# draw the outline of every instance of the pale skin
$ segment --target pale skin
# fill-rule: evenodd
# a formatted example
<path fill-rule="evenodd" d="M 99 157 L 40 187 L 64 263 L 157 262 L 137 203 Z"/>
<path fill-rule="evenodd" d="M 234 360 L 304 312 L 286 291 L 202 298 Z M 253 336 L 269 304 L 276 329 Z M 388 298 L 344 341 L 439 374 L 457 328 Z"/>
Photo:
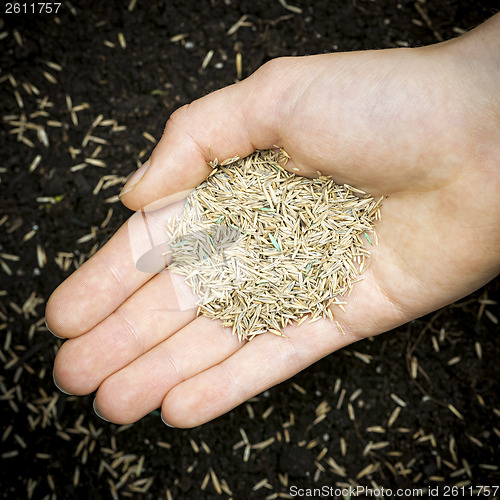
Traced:
<path fill-rule="evenodd" d="M 500 273 L 500 18 L 498 14 L 479 27 L 458 39 L 425 48 L 371 51 L 279 59 L 268 63 L 243 82 L 213 93 L 178 110 L 168 121 L 163 136 L 152 155 L 150 166 L 137 184 L 137 175 L 125 187 L 122 202 L 134 211 L 164 196 L 196 186 L 209 174 L 209 152 L 220 160 L 279 145 L 292 157 L 288 169 L 299 168 L 302 175 L 314 176 L 318 170 L 340 183 L 348 183 L 385 199 L 377 229 L 379 245 L 370 249 L 372 265 L 355 287 L 344 312 L 334 308 L 334 315 L 345 331 L 345 335 L 329 320 L 286 328 L 287 339 L 266 333 L 247 343 L 241 343 L 217 321 L 195 316 L 194 310 L 176 311 L 164 306 L 173 298 L 165 273 L 154 275 L 137 270 L 131 254 L 127 224 L 95 255 L 55 290 L 47 303 L 46 318 L 51 332 L 67 339 L 56 356 L 54 376 L 60 389 L 79 396 L 97 390 L 96 405 L 102 417 L 118 424 L 132 423 L 160 406 L 165 422 L 176 427 L 194 427 L 216 418 L 255 395 L 283 381 L 323 357 L 358 340 L 381 333 L 452 302 L 476 290 Z"/>

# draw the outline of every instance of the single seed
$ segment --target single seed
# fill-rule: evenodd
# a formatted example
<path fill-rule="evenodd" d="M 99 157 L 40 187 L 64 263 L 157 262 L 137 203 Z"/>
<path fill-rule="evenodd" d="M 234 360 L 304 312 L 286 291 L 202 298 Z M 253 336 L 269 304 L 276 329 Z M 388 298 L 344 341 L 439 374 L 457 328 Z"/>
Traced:
<path fill-rule="evenodd" d="M 13 33 L 15 39 L 18 45 L 22 47 L 23 45 L 23 40 L 20 34 L 17 30 L 14 30 Z"/>
<path fill-rule="evenodd" d="M 210 62 L 214 54 L 214 50 L 210 50 L 205 56 L 202 63 L 201 68 L 202 71 L 206 69 L 206 68 Z"/>
<path fill-rule="evenodd" d="M 143 137 L 144 137 L 149 141 L 154 144 L 158 143 L 157 142 L 157 140 L 151 134 L 147 132 L 143 132 Z"/>
<path fill-rule="evenodd" d="M 393 393 L 390 394 L 391 399 L 396 402 L 399 406 L 404 408 L 405 407 L 407 406 L 407 403 Z"/>
<path fill-rule="evenodd" d="M 390 427 L 392 426 L 400 414 L 401 408 L 400 406 L 397 406 L 391 414 L 391 416 L 389 417 L 387 426 Z"/>
<path fill-rule="evenodd" d="M 51 74 L 45 71 L 43 71 L 43 74 L 48 81 L 53 84 L 57 84 L 57 79 Z"/>
<path fill-rule="evenodd" d="M 125 37 L 122 32 L 119 32 L 118 35 L 118 40 L 120 45 L 122 49 L 125 49 L 126 47 L 126 42 Z"/>
<path fill-rule="evenodd" d="M 29 172 L 33 172 L 38 166 L 42 158 L 41 155 L 37 155 L 30 165 L 29 168 Z"/>
<path fill-rule="evenodd" d="M 354 402 L 359 396 L 362 392 L 362 389 L 359 388 L 353 392 L 349 399 L 350 402 Z"/>
<path fill-rule="evenodd" d="M 465 419 L 464 418 L 460 412 L 451 404 L 448 405 L 449 410 L 453 413 L 461 420 Z"/>
<path fill-rule="evenodd" d="M 103 161 L 98 159 L 92 158 L 86 158 L 85 161 L 87 164 L 103 168 L 106 167 L 106 163 Z"/>
<path fill-rule="evenodd" d="M 235 61 L 237 77 L 237 80 L 241 80 L 242 76 L 242 56 L 240 52 L 239 51 L 236 55 Z"/>
<path fill-rule="evenodd" d="M 477 341 L 475 343 L 475 348 L 477 356 L 479 360 L 482 360 L 482 348 L 481 344 Z"/>
<path fill-rule="evenodd" d="M 168 40 L 172 43 L 173 43 L 184 40 L 184 39 L 188 37 L 189 35 L 185 33 L 181 33 L 183 34 L 178 34 L 173 36 Z"/>

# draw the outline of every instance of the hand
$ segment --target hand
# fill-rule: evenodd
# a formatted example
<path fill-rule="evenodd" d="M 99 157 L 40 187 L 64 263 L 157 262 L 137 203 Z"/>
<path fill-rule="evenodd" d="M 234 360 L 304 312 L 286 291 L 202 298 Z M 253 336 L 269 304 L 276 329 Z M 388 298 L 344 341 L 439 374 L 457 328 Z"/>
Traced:
<path fill-rule="evenodd" d="M 345 311 L 333 310 L 346 335 L 340 333 L 334 322 L 324 321 L 286 328 L 287 340 L 267 333 L 243 344 L 218 322 L 195 316 L 194 310 L 177 311 L 167 305 L 176 299 L 168 273 L 147 273 L 136 270 L 129 238 L 129 227 L 126 223 L 101 250 L 56 289 L 49 301 L 45 315 L 53 333 L 67 338 L 55 360 L 55 378 L 62 389 L 81 396 L 97 389 L 96 404 L 102 416 L 115 423 L 130 424 L 161 405 L 165 421 L 176 427 L 192 427 L 211 420 L 262 391 L 286 379 L 326 355 L 360 339 L 381 333 L 463 297 L 492 279 L 500 270 L 500 101 L 499 82 L 500 16 L 496 16 L 478 29 L 456 40 L 425 48 L 376 51 L 280 59 L 268 63 L 245 81 L 214 93 L 178 110 L 168 121 L 163 136 L 152 155 L 149 168 L 140 170 L 124 189 L 123 203 L 135 211 L 159 198 L 196 186 L 209 174 L 209 152 L 220 160 L 279 145 L 292 157 L 287 168 L 298 167 L 303 175 L 314 176 L 318 170 L 340 183 L 348 183 L 377 196 L 386 196 L 377 230 L 379 245 L 370 249 L 372 262 L 362 281 L 356 284 Z"/>

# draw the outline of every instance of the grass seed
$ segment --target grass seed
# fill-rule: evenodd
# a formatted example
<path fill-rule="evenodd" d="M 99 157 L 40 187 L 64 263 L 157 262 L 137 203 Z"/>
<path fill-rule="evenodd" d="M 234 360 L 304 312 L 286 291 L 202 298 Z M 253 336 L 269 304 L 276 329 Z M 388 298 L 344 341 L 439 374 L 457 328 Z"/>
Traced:
<path fill-rule="evenodd" d="M 346 304 L 338 296 L 348 296 L 354 283 L 359 280 L 359 269 L 365 269 L 369 254 L 360 236 L 373 231 L 373 224 L 379 213 L 381 199 L 376 200 L 357 188 L 336 184 L 326 176 L 313 179 L 298 176 L 286 170 L 281 164 L 288 158 L 285 152 L 258 151 L 243 159 L 235 157 L 219 164 L 216 158 L 211 164 L 214 169 L 210 176 L 188 196 L 183 213 L 168 224 L 171 242 L 172 261 L 168 268 L 173 272 L 182 275 L 198 297 L 199 314 L 220 319 L 224 325 L 231 327 L 240 340 L 248 340 L 268 331 L 280 336 L 286 326 L 309 315 L 311 321 L 334 318 L 330 306 Z"/>

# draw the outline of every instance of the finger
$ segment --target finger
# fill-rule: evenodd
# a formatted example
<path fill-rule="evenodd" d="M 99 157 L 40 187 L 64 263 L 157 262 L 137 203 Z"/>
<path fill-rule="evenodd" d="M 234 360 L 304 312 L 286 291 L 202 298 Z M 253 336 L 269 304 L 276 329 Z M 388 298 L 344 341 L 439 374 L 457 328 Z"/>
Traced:
<path fill-rule="evenodd" d="M 76 395 L 84 395 L 96 390 L 105 378 L 124 367 L 196 318 L 195 297 L 184 283 L 183 300 L 190 294 L 192 307 L 188 308 L 186 303 L 183 311 L 176 305 L 180 283 L 174 283 L 175 275 L 169 272 L 157 275 L 135 293 L 113 313 L 86 334 L 66 341 L 57 354 L 54 366 L 54 377 L 57 386 L 66 392 Z"/>
<path fill-rule="evenodd" d="M 201 316 L 124 368 L 106 379 L 101 385 L 96 396 L 96 405 L 100 414 L 110 421 L 121 424 L 132 423 L 160 406 L 165 395 L 172 387 L 214 365 L 221 362 L 243 346 L 232 333 L 230 329 L 222 327 L 219 322 Z"/>
<path fill-rule="evenodd" d="M 364 279 L 355 286 L 343 310 L 333 306 L 335 321 L 325 320 L 310 323 L 306 321 L 299 326 L 292 325 L 284 329 L 284 333 L 288 338 L 277 337 L 270 334 L 260 335 L 249 342 L 240 350 L 226 360 L 172 388 L 163 401 L 161 410 L 165 421 L 176 427 L 194 427 L 219 416 L 265 390 L 289 378 L 328 354 L 366 337 L 378 334 L 407 321 L 408 315 L 396 307 L 390 298 L 384 294 L 382 282 L 375 279 L 376 269 L 385 269 L 384 257 L 383 253 L 377 256 L 372 268 L 363 275 Z"/>
<path fill-rule="evenodd" d="M 292 326 L 285 329 L 286 339 L 269 334 L 259 335 L 224 361 L 174 387 L 165 397 L 162 404 L 162 414 L 165 421 L 176 427 L 194 427 L 219 416 L 259 393 L 285 380 L 331 352 L 351 343 L 359 339 L 352 335 L 342 335 L 331 321 L 321 320 L 310 324 L 304 323 L 298 327 Z"/>
<path fill-rule="evenodd" d="M 145 209 L 134 214 L 100 250 L 79 268 L 55 290 L 47 302 L 46 311 L 46 319 L 48 326 L 53 333 L 61 337 L 75 337 L 88 331 L 112 313 L 132 294 L 158 272 L 164 270 L 167 262 L 163 254 L 168 245 L 168 236 L 165 223 L 179 211 L 179 202 L 172 202 L 177 199 L 164 198 L 161 204 L 157 204 L 149 210 Z"/>
<path fill-rule="evenodd" d="M 167 122 L 164 133 L 145 167 L 141 167 L 134 177 L 124 186 L 122 200 L 127 207 L 136 210 L 163 196 L 196 186 L 203 181 L 211 170 L 207 162 L 216 158 L 220 161 L 237 155 L 243 157 L 258 149 L 272 148 L 278 142 L 281 119 L 280 102 L 276 97 L 277 89 L 282 90 L 286 76 L 274 70 L 273 64 L 268 64 L 244 81 L 210 94 L 176 111 Z M 272 73 L 273 79 L 268 77 Z"/>

